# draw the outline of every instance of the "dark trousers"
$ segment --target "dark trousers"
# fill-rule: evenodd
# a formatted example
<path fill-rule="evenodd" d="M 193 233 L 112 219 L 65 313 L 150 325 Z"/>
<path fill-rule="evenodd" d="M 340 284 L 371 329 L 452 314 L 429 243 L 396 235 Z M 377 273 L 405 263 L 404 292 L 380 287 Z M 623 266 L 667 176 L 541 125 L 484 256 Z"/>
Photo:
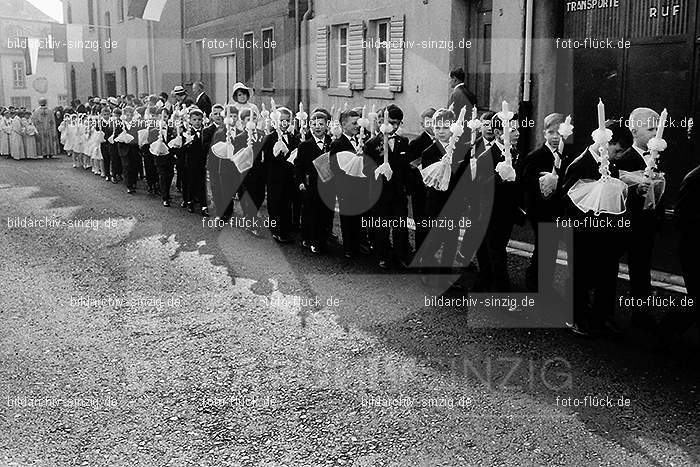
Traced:
<path fill-rule="evenodd" d="M 657 230 L 657 222 L 653 212 L 644 212 L 632 215 L 631 224 L 632 228 L 627 238 L 628 246 L 628 260 L 630 280 L 630 287 L 632 296 L 639 298 L 646 299 L 651 293 L 651 260 L 655 234 Z"/>
<path fill-rule="evenodd" d="M 188 164 L 185 169 L 185 172 L 182 181 L 182 190 L 183 200 L 189 203 L 198 203 L 201 208 L 207 207 L 206 178 L 206 168 L 201 164 Z"/>
<path fill-rule="evenodd" d="M 270 220 L 270 229 L 273 234 L 285 237 L 289 236 L 292 230 L 293 220 L 293 194 L 292 190 L 294 182 L 293 169 L 291 165 L 285 161 L 274 161 L 269 164 L 267 175 L 267 207 Z"/>
<path fill-rule="evenodd" d="M 697 247 L 697 232 L 692 229 L 687 229 L 681 232 L 681 237 L 678 245 L 685 285 L 688 298 L 693 300 L 693 306 L 678 306 L 662 319 L 659 327 L 663 336 L 667 338 L 673 337 L 684 332 L 694 324 L 700 325 L 700 305 L 698 302 L 700 299 L 700 251 Z"/>
<path fill-rule="evenodd" d="M 110 144 L 111 148 L 110 153 L 110 173 L 112 177 L 118 179 L 122 179 L 123 170 L 123 166 L 121 158 L 117 149 L 117 143 L 113 143 L 115 144 Z"/>
<path fill-rule="evenodd" d="M 302 192 L 303 203 L 301 220 L 302 234 L 302 239 L 315 246 L 324 248 L 332 230 L 334 214 L 334 209 L 330 208 L 332 198 L 334 203 L 333 187 L 331 183 L 313 182 Z"/>
<path fill-rule="evenodd" d="M 424 185 L 413 190 L 411 194 L 411 203 L 413 218 L 415 222 L 415 248 L 416 252 L 419 250 L 425 239 L 428 234 L 429 230 L 424 227 L 423 222 L 426 218 L 426 200 L 425 187 Z"/>
<path fill-rule="evenodd" d="M 534 249 L 526 274 L 526 281 L 529 288 L 535 291 L 540 287 L 546 287 L 551 288 L 553 284 L 558 251 L 558 241 L 547 241 L 541 246 L 539 239 L 540 223 L 550 223 L 554 220 L 544 218 L 530 217 L 530 222 L 532 226 L 534 234 Z M 543 271 L 539 269 L 539 258 L 541 255 L 544 259 L 544 267 Z M 539 281 L 540 276 L 543 280 L 540 285 Z"/>
<path fill-rule="evenodd" d="M 241 194 L 241 204 L 244 216 L 247 222 L 251 221 L 258 217 L 258 212 L 264 201 L 265 197 L 265 179 L 263 174 L 259 173 L 262 169 L 251 168 L 245 175 L 242 186 L 243 190 Z M 251 173 L 254 169 L 256 172 Z"/>
<path fill-rule="evenodd" d="M 123 178 L 124 178 L 127 188 L 134 189 L 136 188 L 138 173 L 138 164 L 140 157 L 137 145 L 127 145 L 127 149 L 122 148 L 119 152 L 121 161 Z M 118 144 L 124 144 L 123 142 Z"/>
<path fill-rule="evenodd" d="M 108 143 L 101 143 L 100 148 L 103 158 L 103 162 L 104 168 L 103 175 L 107 178 L 111 178 L 113 151 L 112 145 Z"/>
<path fill-rule="evenodd" d="M 619 265 L 619 233 L 600 230 L 598 231 L 573 231 L 573 255 L 568 258 L 569 266 L 573 265 L 573 287 L 574 321 L 579 324 L 586 322 L 599 325 L 606 319 L 612 316 L 614 312 L 617 277 Z M 593 291 L 593 302 L 589 301 L 589 293 Z"/>
<path fill-rule="evenodd" d="M 179 191 L 183 192 L 183 201 L 187 201 L 184 198 L 184 193 L 185 189 L 182 184 L 185 183 L 185 170 L 186 162 L 183 154 L 181 149 L 176 149 L 174 153 L 176 157 L 175 167 L 176 169 L 176 187 Z"/>
<path fill-rule="evenodd" d="M 477 252 L 477 259 L 479 266 L 479 280 L 481 287 L 484 291 L 499 292 L 509 292 L 511 289 L 511 284 L 508 272 L 507 255 L 507 247 L 511 234 L 514 222 L 512 216 L 507 215 L 507 213 L 498 213 L 494 211 L 489 222 L 484 238 Z"/>
<path fill-rule="evenodd" d="M 174 175 L 174 160 L 171 154 L 156 156 L 155 162 L 158 175 L 159 184 L 161 197 L 163 201 L 170 201 L 170 191 Z"/>
<path fill-rule="evenodd" d="M 155 156 L 150 153 L 148 145 L 141 148 L 141 152 L 142 156 L 146 179 L 149 190 L 153 190 L 157 189 L 158 185 L 158 175 L 155 162 Z"/>
<path fill-rule="evenodd" d="M 459 219 L 463 212 L 458 203 L 452 197 L 452 192 L 444 192 L 431 188 L 426 188 L 426 208 L 425 212 L 426 234 L 418 253 L 422 267 L 443 269 L 435 272 L 448 273 L 453 267 L 459 240 Z M 435 255 L 442 247 L 442 251 L 439 263 L 435 258 Z"/>
<path fill-rule="evenodd" d="M 408 204 L 408 199 L 405 193 L 398 190 L 384 189 L 372 210 L 372 217 L 382 220 L 389 220 L 398 227 L 382 227 L 374 229 L 374 240 L 376 249 L 380 260 L 387 260 L 391 259 L 392 253 L 395 258 L 399 260 L 407 260 L 409 251 L 408 232 L 408 228 L 400 225 L 405 224 L 408 214 L 407 210 Z"/>

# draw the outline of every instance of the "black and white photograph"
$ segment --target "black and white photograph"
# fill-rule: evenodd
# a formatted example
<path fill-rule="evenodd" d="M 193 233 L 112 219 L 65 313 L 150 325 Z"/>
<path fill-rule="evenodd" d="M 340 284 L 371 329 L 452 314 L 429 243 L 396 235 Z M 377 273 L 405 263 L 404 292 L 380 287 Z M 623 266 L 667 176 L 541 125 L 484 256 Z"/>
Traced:
<path fill-rule="evenodd" d="M 441 466 L 700 466 L 700 138 L 694 124 L 700 112 L 700 2 L 694 0 L 57 0 L 0 0 L 0 467 Z"/>

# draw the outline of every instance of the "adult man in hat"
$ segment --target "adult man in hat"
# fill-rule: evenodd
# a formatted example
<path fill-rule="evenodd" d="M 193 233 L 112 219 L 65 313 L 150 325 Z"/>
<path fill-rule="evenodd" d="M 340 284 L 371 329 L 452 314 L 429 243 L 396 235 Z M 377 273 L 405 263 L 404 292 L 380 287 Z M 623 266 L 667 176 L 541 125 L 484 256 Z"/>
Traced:
<path fill-rule="evenodd" d="M 187 92 L 183 86 L 178 85 L 173 88 L 172 94 L 173 93 L 176 99 L 176 103 L 174 107 L 178 110 L 182 110 L 184 107 L 184 101 L 187 97 Z"/>
<path fill-rule="evenodd" d="M 47 158 L 52 158 L 56 153 L 56 124 L 52 110 L 47 107 L 47 99 L 43 97 L 39 99 L 39 106 L 32 114 L 32 121 L 37 130 L 37 155 Z"/>
<path fill-rule="evenodd" d="M 212 103 L 208 95 L 204 91 L 204 86 L 201 81 L 197 81 L 192 84 L 192 92 L 195 97 L 194 103 L 204 114 L 208 116 L 211 112 L 212 107 Z"/>

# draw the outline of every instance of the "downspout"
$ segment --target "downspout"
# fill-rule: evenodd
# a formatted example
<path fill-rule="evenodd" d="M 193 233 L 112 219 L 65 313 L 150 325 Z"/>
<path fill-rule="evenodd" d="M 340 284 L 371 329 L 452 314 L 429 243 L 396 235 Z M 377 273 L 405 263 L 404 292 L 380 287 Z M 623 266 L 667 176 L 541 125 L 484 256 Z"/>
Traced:
<path fill-rule="evenodd" d="M 308 84 L 306 78 L 308 75 L 309 53 L 309 41 L 308 22 L 313 13 L 313 0 L 308 0 L 307 9 L 302 18 L 300 28 L 300 42 L 303 37 L 303 43 L 300 48 L 300 74 L 299 79 L 301 99 L 304 102 L 305 108 L 310 110 L 311 112 L 310 95 Z"/>
<path fill-rule="evenodd" d="M 523 99 L 519 110 L 521 121 L 525 118 L 531 120 L 533 109 L 531 98 L 532 51 L 533 31 L 533 4 L 534 0 L 526 0 L 525 27 L 524 55 L 522 93 Z M 527 153 L 531 149 L 534 129 L 529 127 L 524 136 L 518 145 L 521 153 Z"/>
<path fill-rule="evenodd" d="M 528 103 L 531 99 L 531 85 L 532 55 L 532 47 L 533 33 L 532 29 L 533 15 L 533 0 L 526 0 L 526 11 L 525 34 L 524 62 L 523 75 L 523 101 Z"/>
<path fill-rule="evenodd" d="M 301 81 L 300 77 L 301 67 L 301 56 L 300 45 L 301 39 L 299 7 L 299 0 L 295 0 L 294 9 L 294 23 L 295 45 L 294 66 L 295 70 L 294 77 L 295 84 L 294 85 L 294 99 L 291 107 L 293 111 L 296 105 L 297 106 L 300 101 L 300 85 Z"/>

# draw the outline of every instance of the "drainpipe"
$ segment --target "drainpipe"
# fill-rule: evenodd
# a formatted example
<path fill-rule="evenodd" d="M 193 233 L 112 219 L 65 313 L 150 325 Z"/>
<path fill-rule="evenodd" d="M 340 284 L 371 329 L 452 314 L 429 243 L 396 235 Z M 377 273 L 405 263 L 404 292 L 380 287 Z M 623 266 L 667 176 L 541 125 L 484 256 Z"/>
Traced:
<path fill-rule="evenodd" d="M 300 32 L 300 43 L 303 38 L 303 43 L 300 48 L 300 70 L 298 78 L 299 80 L 301 99 L 304 102 L 305 108 L 311 110 L 310 97 L 310 93 L 306 77 L 308 76 L 309 54 L 309 20 L 312 16 L 313 12 L 313 0 L 308 0 L 307 9 L 302 18 L 301 23 L 299 28 Z"/>
<path fill-rule="evenodd" d="M 533 0 L 526 0 L 526 7 L 525 38 L 523 81 L 523 101 L 528 102 L 531 100 L 531 81 L 532 59 L 532 47 L 533 33 L 532 29 L 533 15 Z"/>
<path fill-rule="evenodd" d="M 521 119 L 531 119 L 533 107 L 531 99 L 532 50 L 533 34 L 533 6 L 534 0 L 526 0 L 524 44 L 524 57 L 523 72 L 522 93 L 523 99 L 521 103 L 519 111 Z M 528 153 L 532 145 L 533 133 L 533 128 L 528 128 L 518 145 L 521 153 Z"/>

